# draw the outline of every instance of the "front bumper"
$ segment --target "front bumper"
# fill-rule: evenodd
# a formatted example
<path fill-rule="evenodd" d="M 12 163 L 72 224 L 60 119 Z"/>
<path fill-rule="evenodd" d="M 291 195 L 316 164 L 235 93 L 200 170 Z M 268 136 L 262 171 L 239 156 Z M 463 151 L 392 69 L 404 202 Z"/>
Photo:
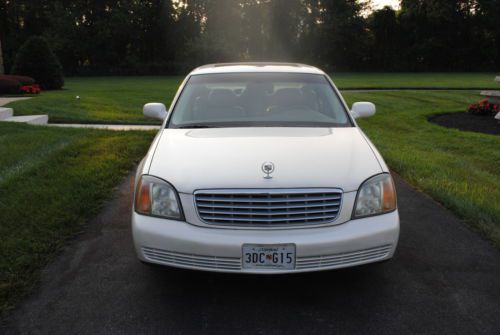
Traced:
<path fill-rule="evenodd" d="M 273 274 L 315 271 L 347 267 L 382 261 L 392 258 L 396 248 L 399 236 L 399 213 L 395 211 L 387 214 L 349 221 L 339 225 L 324 227 L 315 227 L 301 229 L 277 230 L 226 229 L 199 227 L 188 223 L 140 215 L 134 212 L 132 216 L 132 228 L 135 247 L 138 256 L 142 261 L 189 269 L 223 272 Z M 251 270 L 242 268 L 242 244 L 291 244 L 296 244 L 296 265 L 294 270 L 266 269 Z"/>

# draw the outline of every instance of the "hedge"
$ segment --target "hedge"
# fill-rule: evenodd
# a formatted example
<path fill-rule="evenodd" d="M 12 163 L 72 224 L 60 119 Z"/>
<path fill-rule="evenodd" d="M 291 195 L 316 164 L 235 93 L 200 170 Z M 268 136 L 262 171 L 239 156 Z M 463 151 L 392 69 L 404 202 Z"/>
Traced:
<path fill-rule="evenodd" d="M 64 83 L 64 78 L 61 64 L 53 52 L 44 38 L 35 36 L 26 41 L 17 53 L 12 71 L 13 74 L 26 75 L 34 78 L 36 82 L 40 85 L 42 89 L 61 89 Z"/>
<path fill-rule="evenodd" d="M 20 90 L 21 85 L 19 81 L 13 79 L 5 78 L 1 77 L 3 78 L 0 78 L 0 94 L 17 94 L 21 91 Z"/>

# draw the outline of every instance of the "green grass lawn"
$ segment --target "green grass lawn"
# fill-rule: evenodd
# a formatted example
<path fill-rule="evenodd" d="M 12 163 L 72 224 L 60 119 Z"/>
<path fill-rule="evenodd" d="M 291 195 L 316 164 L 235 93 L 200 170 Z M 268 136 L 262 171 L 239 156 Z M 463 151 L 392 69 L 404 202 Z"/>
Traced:
<path fill-rule="evenodd" d="M 381 152 L 391 169 L 399 173 L 409 182 L 465 219 L 467 223 L 492 240 L 500 248 L 500 181 L 500 137 L 445 128 L 428 122 L 426 117 L 439 113 L 463 111 L 468 104 L 479 99 L 476 92 L 427 91 L 413 91 L 409 92 L 390 92 L 346 93 L 345 97 L 349 102 L 360 101 L 373 101 L 378 109 L 376 116 L 359 122 L 362 127 Z"/>
<path fill-rule="evenodd" d="M 11 103 L 7 106 L 15 108 L 15 115 L 48 114 L 50 122 L 63 123 L 100 123 L 123 124 L 160 124 L 154 120 L 146 119 L 142 113 L 142 106 L 148 102 L 162 102 L 169 105 L 177 89 L 183 78 L 177 77 L 112 77 L 108 78 L 67 78 L 64 90 L 54 91 L 46 91 L 33 99 Z M 77 95 L 81 99 L 76 99 Z"/>
<path fill-rule="evenodd" d="M 472 89 L 491 88 L 497 88 L 498 84 L 493 81 L 497 73 L 338 73 L 331 76 L 337 86 L 341 89 L 350 89 L 359 88 L 363 89 L 378 88 L 417 88 L 421 89 L 426 88 L 433 88 L 440 89 L 444 88 L 457 89 L 461 89 L 468 88 Z"/>
<path fill-rule="evenodd" d="M 115 123 L 138 124 L 157 124 L 158 122 L 144 118 L 142 114 L 142 106 L 148 102 L 162 102 L 169 106 L 183 77 L 108 77 L 106 78 L 67 78 L 64 90 L 44 92 L 34 99 L 12 103 L 8 106 L 14 108 L 16 115 L 48 114 L 51 122 L 66 123 Z M 369 88 L 407 88 L 411 87 L 420 88 L 430 87 L 439 88 L 457 88 L 468 87 L 472 88 L 493 87 L 497 86 L 494 81 L 495 73 L 457 73 L 453 74 L 431 73 L 338 73 L 331 76 L 340 89 Z M 75 96 L 81 97 L 78 101 Z"/>
<path fill-rule="evenodd" d="M 40 127 L 0 122 L 0 315 L 5 313 L 25 293 L 37 282 L 39 271 L 50 259 L 53 254 L 63 246 L 68 239 L 83 228 L 83 224 L 97 213 L 114 189 L 144 154 L 151 142 L 154 133 L 134 132 L 120 132 Z"/>

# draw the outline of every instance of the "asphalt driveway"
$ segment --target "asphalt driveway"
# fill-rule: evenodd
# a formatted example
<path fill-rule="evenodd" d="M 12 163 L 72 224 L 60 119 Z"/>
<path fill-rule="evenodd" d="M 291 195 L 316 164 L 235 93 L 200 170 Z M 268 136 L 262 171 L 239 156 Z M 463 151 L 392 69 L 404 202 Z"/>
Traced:
<path fill-rule="evenodd" d="M 500 253 L 449 212 L 396 177 L 401 218 L 401 237 L 396 256 L 391 262 L 350 269 L 309 274 L 267 277 L 215 274 L 144 266 L 135 259 L 129 226 L 132 180 L 131 176 L 121 187 L 112 203 L 88 226 L 88 230 L 69 245 L 43 273 L 40 287 L 25 301 L 2 327 L 0 333 L 87 334 L 259 334 L 393 334 L 415 333 L 436 334 L 500 334 Z"/>

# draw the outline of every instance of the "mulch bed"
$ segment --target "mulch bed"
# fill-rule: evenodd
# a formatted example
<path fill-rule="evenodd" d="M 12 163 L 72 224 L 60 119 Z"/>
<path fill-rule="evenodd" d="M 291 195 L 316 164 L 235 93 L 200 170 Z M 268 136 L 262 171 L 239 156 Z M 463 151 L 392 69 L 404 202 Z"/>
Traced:
<path fill-rule="evenodd" d="M 493 116 L 480 116 L 471 114 L 466 112 L 458 113 L 442 114 L 433 116 L 429 118 L 429 121 L 448 128 L 452 128 L 467 131 L 479 132 L 482 133 L 496 135 L 500 135 L 500 124 L 495 120 Z"/>

